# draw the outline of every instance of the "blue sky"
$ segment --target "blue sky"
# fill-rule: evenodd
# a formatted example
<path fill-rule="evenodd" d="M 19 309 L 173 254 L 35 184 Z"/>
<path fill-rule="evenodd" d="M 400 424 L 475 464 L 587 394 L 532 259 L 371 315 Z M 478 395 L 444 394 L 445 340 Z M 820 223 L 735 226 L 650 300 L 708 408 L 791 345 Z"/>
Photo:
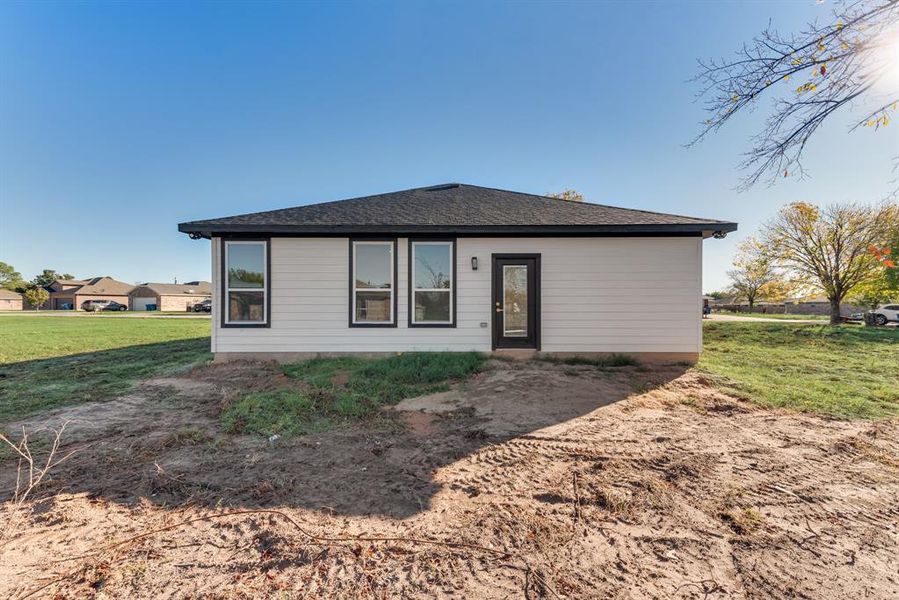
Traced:
<path fill-rule="evenodd" d="M 0 260 L 11 263 L 29 279 L 45 267 L 79 276 L 110 275 L 130 282 L 209 279 L 209 244 L 176 233 L 177 222 L 296 205 L 453 181 L 538 193 L 574 188 L 595 202 L 739 221 L 739 233 L 705 243 L 705 290 L 721 289 L 736 243 L 787 202 L 877 201 L 889 192 L 899 127 L 846 134 L 847 118 L 824 126 L 804 161 L 812 177 L 738 193 L 736 166 L 763 114 L 745 115 L 695 149 L 684 149 L 705 115 L 694 99 L 695 58 L 727 55 L 772 20 L 786 31 L 830 10 L 809 0 L 789 2 L 589 3 L 493 3 L 483 2 L 311 3 L 39 2 L 0 4 Z"/>

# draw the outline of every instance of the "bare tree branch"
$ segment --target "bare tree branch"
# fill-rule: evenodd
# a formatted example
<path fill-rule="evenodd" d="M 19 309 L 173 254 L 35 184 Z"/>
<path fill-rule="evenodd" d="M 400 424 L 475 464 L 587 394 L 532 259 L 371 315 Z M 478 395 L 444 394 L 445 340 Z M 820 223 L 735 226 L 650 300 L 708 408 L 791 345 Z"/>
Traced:
<path fill-rule="evenodd" d="M 899 83 L 892 82 L 892 89 L 883 89 L 888 71 L 895 68 L 889 45 L 899 39 L 899 0 L 856 0 L 841 4 L 824 25 L 813 22 L 797 34 L 781 34 L 770 24 L 761 34 L 742 46 L 734 59 L 699 61 L 700 73 L 693 79 L 701 86 L 697 98 L 705 100 L 706 118 L 699 133 L 687 146 L 693 146 L 722 127 L 737 113 L 753 111 L 761 98 L 770 98 L 772 108 L 760 132 L 754 138 L 739 167 L 747 172 L 739 187 L 746 189 L 762 181 L 774 183 L 779 176 L 805 175 L 801 161 L 806 145 L 823 122 L 840 109 L 852 110 L 865 103 L 876 104 L 876 108 L 869 108 L 850 130 L 865 126 L 876 130 L 888 125 L 899 104 Z"/>

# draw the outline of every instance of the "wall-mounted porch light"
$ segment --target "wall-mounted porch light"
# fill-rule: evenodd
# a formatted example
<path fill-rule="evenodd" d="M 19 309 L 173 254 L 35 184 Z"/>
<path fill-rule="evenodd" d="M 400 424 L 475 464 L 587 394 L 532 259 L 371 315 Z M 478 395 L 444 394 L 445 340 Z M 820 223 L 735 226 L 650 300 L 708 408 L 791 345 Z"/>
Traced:
<path fill-rule="evenodd" d="M 478 258 L 476 257 L 472 257 L 471 260 L 471 264 L 472 270 L 477 270 L 478 268 Z"/>

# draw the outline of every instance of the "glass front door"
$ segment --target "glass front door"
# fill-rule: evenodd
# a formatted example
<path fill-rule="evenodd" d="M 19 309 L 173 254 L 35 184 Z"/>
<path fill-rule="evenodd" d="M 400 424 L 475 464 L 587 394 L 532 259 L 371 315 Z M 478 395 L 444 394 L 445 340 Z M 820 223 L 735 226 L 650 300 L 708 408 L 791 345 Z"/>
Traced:
<path fill-rule="evenodd" d="M 493 348 L 538 348 L 539 334 L 539 255 L 493 255 Z"/>

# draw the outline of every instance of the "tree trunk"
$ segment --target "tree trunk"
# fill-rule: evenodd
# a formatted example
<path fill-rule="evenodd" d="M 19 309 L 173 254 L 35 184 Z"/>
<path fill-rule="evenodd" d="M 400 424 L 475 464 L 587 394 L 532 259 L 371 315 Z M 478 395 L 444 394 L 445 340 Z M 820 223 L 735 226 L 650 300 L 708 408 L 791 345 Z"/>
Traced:
<path fill-rule="evenodd" d="M 841 322 L 840 306 L 841 304 L 840 300 L 835 298 L 830 298 L 830 325 L 839 325 Z"/>

